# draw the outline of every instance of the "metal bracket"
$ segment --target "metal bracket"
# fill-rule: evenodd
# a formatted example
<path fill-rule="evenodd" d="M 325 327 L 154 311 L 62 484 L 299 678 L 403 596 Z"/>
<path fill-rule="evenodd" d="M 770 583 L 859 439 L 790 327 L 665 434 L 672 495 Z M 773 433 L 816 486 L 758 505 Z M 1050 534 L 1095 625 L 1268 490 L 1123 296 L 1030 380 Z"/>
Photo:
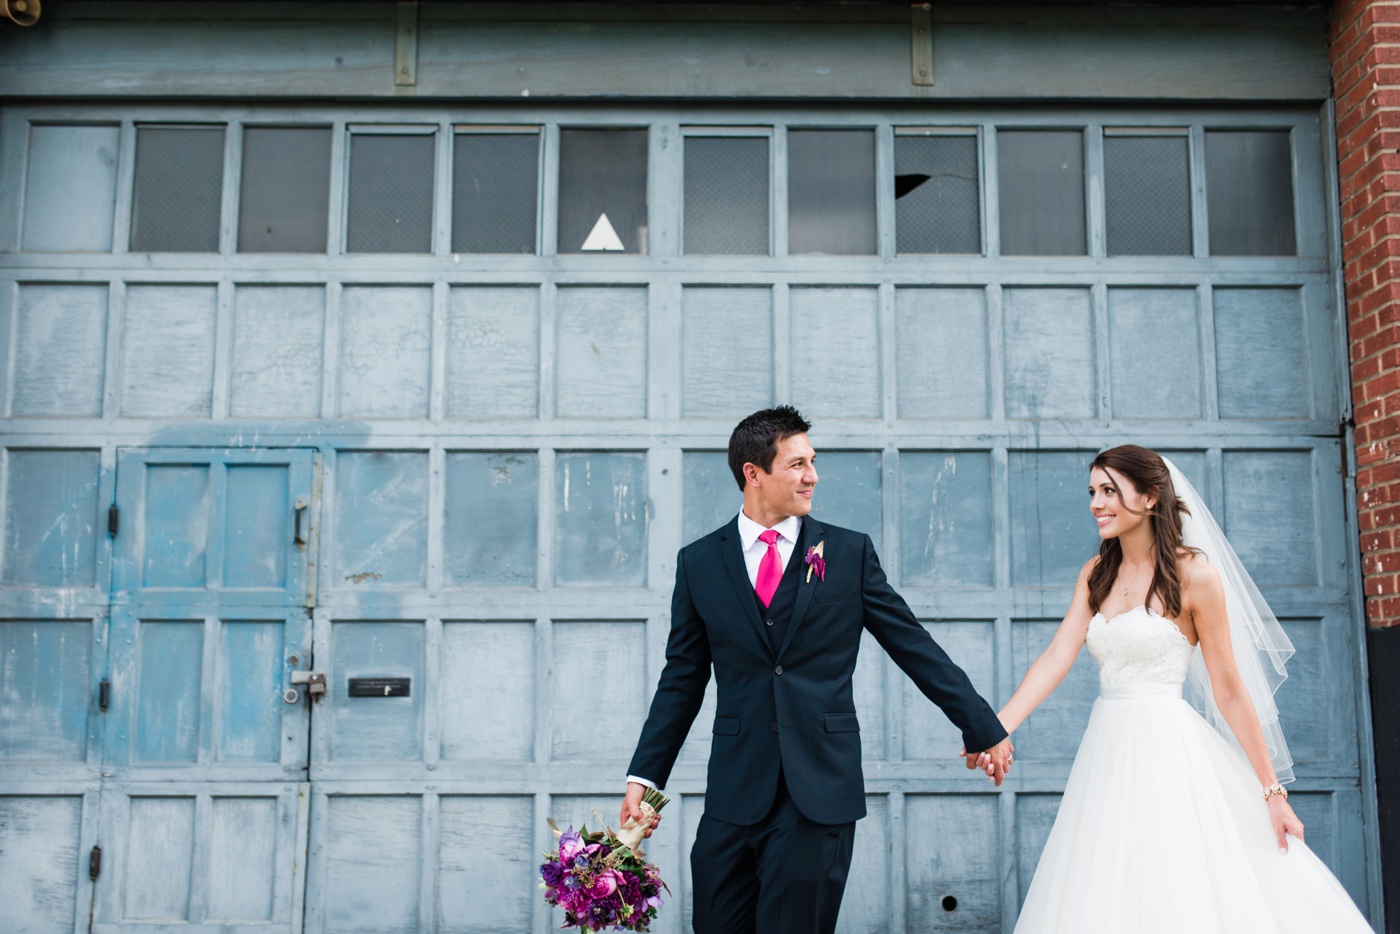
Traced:
<path fill-rule="evenodd" d="M 395 85 L 400 86 L 416 86 L 416 77 L 418 53 L 418 2 L 398 2 L 395 38 Z"/>
<path fill-rule="evenodd" d="M 920 86 L 933 86 L 933 44 L 932 39 L 931 2 L 911 4 L 911 83 Z"/>
<path fill-rule="evenodd" d="M 327 682 L 326 675 L 321 672 L 298 670 L 292 670 L 290 674 L 290 684 L 295 685 L 302 684 L 307 685 L 307 694 L 314 699 L 326 694 Z"/>

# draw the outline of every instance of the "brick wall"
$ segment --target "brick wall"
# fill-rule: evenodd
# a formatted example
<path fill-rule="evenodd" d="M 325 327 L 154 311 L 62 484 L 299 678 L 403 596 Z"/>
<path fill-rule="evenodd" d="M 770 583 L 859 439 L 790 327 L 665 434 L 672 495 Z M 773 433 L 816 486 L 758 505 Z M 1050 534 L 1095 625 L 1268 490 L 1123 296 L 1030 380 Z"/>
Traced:
<path fill-rule="evenodd" d="M 1358 468 L 1358 500 L 1367 620 L 1372 627 L 1400 626 L 1400 0 L 1341 0 L 1333 10 L 1330 42 L 1337 127 L 1344 271 Z"/>

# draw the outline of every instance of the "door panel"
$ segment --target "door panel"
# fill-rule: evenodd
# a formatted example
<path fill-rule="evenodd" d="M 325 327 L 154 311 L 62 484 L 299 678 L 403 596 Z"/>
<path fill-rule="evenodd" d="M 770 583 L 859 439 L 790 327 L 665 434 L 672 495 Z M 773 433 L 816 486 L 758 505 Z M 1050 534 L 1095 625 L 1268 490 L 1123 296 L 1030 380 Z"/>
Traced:
<path fill-rule="evenodd" d="M 305 779 L 309 711 L 300 688 L 292 688 L 290 673 L 309 664 L 310 623 L 303 610 L 277 614 L 264 607 L 216 616 L 180 607 L 116 607 L 112 619 L 111 701 L 105 760 L 109 768 L 128 778 L 274 781 Z M 292 689 L 298 694 L 291 704 L 284 695 Z"/>
<path fill-rule="evenodd" d="M 307 590 L 305 537 L 312 489 L 312 455 L 306 451 L 155 449 L 121 452 L 118 465 L 117 504 L 121 526 L 113 577 L 113 600 L 119 603 L 256 606 L 299 606 L 305 602 Z"/>
<path fill-rule="evenodd" d="M 291 783 L 180 782 L 110 783 L 102 793 L 101 833 L 104 840 L 104 871 L 95 905 L 93 932 L 152 934 L 174 930 L 212 934 L 260 931 L 295 932 L 300 930 L 306 831 L 306 785 Z"/>

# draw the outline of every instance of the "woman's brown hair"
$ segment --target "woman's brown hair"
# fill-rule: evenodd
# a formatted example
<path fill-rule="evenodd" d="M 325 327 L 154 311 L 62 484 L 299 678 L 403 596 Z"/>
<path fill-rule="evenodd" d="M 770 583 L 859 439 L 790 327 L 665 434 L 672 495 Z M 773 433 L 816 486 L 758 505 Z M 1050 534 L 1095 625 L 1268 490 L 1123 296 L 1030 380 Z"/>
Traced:
<path fill-rule="evenodd" d="M 1127 481 L 1141 494 L 1156 498 L 1155 505 L 1146 513 L 1154 538 L 1154 573 L 1145 601 L 1150 606 L 1154 593 L 1160 601 L 1164 615 L 1175 618 L 1181 611 L 1180 555 L 1182 551 L 1182 514 L 1190 511 L 1177 499 L 1166 463 L 1156 452 L 1137 445 L 1122 445 L 1101 452 L 1089 466 L 1107 471 L 1116 487 Z M 1090 607 L 1095 613 L 1108 598 L 1122 561 L 1122 547 L 1118 537 L 1103 540 L 1100 549 L 1100 559 L 1090 573 L 1088 581 Z"/>

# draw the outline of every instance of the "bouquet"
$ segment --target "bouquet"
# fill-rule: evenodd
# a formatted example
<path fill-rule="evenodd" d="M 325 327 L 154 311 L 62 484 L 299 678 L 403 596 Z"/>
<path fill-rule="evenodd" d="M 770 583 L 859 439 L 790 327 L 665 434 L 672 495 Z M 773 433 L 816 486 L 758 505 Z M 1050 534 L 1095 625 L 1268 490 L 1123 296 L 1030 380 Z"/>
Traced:
<path fill-rule="evenodd" d="M 639 845 L 648 825 L 630 819 L 618 834 L 605 827 L 605 831 L 590 833 L 585 825 L 575 832 L 572 826 L 561 832 L 552 818 L 547 821 L 558 839 L 558 849 L 545 855 L 546 861 L 540 868 L 546 903 L 565 909 L 565 928 L 575 927 L 593 931 L 605 930 L 647 932 L 662 903 L 660 892 L 665 886 L 655 865 L 646 862 Z M 669 800 L 657 790 L 649 789 L 641 806 L 649 818 Z"/>

